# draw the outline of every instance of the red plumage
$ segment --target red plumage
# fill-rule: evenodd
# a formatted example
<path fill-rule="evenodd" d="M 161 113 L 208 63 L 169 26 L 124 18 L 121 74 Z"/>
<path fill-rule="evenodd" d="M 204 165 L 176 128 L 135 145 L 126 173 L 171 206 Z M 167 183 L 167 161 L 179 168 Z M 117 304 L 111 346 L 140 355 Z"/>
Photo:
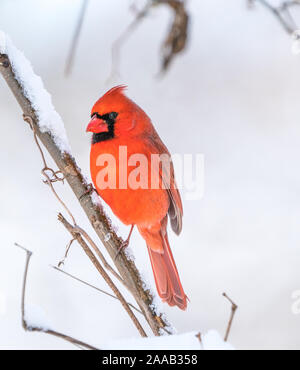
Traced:
<path fill-rule="evenodd" d="M 145 240 L 147 245 L 155 280 L 158 293 L 161 298 L 171 306 L 177 305 L 180 309 L 186 309 L 187 303 L 187 298 L 182 287 L 173 256 L 169 245 L 167 233 L 167 223 L 169 215 L 172 228 L 177 235 L 181 232 L 183 210 L 180 195 L 175 182 L 173 165 L 171 161 L 169 166 L 163 164 L 158 172 L 151 167 L 152 154 L 165 155 L 170 159 L 170 154 L 155 130 L 150 119 L 143 110 L 125 95 L 123 86 L 118 86 L 111 89 L 94 104 L 92 111 L 92 119 L 86 131 L 94 132 L 90 157 L 90 165 L 92 180 L 99 194 L 110 207 L 116 216 L 126 225 L 136 225 L 140 233 Z M 147 160 L 147 169 L 148 174 L 146 188 L 133 189 L 127 184 L 127 188 L 120 188 L 119 184 L 121 180 L 120 169 L 127 171 L 127 179 L 131 177 L 130 173 L 135 167 L 131 165 L 120 163 L 119 154 L 119 147 L 126 147 L 128 158 L 137 154 L 142 154 Z M 108 172 L 107 176 L 116 175 L 116 188 L 105 188 L 104 179 L 98 176 L 99 172 L 105 168 Z M 107 163 L 99 163 L 98 157 L 102 155 L 112 155 L 115 159 L 115 166 L 108 168 Z M 158 188 L 151 188 L 151 178 L 159 182 Z"/>

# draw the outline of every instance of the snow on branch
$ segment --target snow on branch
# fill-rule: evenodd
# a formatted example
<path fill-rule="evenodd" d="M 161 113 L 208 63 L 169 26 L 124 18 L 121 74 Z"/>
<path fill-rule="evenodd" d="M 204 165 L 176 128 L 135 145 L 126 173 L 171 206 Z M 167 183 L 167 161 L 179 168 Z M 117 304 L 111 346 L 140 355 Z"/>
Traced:
<path fill-rule="evenodd" d="M 0 54 L 6 54 L 11 62 L 12 69 L 16 79 L 22 88 L 25 96 L 31 103 L 33 109 L 38 119 L 38 124 L 41 131 L 50 133 L 55 143 L 62 152 L 71 152 L 70 146 L 67 137 L 63 122 L 60 116 L 53 107 L 51 96 L 45 89 L 41 78 L 35 74 L 30 63 L 23 54 L 22 52 L 15 47 L 8 36 L 4 32 L 0 30 Z"/>
<path fill-rule="evenodd" d="M 26 323 L 27 328 L 31 331 L 35 328 L 39 329 L 44 332 L 45 332 L 51 329 L 51 325 L 48 318 L 46 313 L 40 306 L 33 304 L 27 304 L 24 308 L 24 320 Z"/>

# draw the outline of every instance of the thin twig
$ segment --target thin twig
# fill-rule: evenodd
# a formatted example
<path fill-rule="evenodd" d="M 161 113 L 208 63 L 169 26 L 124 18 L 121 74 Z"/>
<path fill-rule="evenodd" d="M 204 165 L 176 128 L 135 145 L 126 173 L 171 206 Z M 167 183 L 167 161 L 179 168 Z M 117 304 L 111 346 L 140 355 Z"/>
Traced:
<path fill-rule="evenodd" d="M 32 252 L 20 245 L 15 242 L 15 246 L 20 248 L 26 252 L 26 258 L 24 274 L 23 279 L 22 296 L 21 305 L 22 325 L 25 331 L 29 331 L 31 332 L 35 331 L 44 333 L 52 335 L 58 337 L 67 341 L 75 345 L 83 347 L 87 349 L 94 350 L 99 350 L 95 347 L 76 339 L 72 337 L 51 329 L 37 327 L 32 325 L 28 326 L 25 317 L 25 303 L 26 287 L 28 271 L 31 255 L 32 257 Z"/>
<path fill-rule="evenodd" d="M 119 290 L 113 282 L 110 277 L 100 263 L 96 257 L 90 249 L 87 244 L 84 240 L 79 232 L 76 227 L 72 226 L 60 213 L 58 219 L 70 233 L 72 237 L 76 239 L 87 255 L 93 263 L 96 268 L 108 285 L 112 290 L 119 300 L 131 319 L 134 324 L 138 330 L 142 337 L 147 337 L 145 332 L 140 323 L 132 311 L 127 302 Z"/>
<path fill-rule="evenodd" d="M 238 307 L 228 296 L 226 293 L 223 293 L 223 295 L 231 304 L 231 313 L 227 327 L 226 332 L 224 339 L 225 342 L 227 342 L 231 329 L 233 320 L 234 318 L 235 313 Z"/>
<path fill-rule="evenodd" d="M 202 344 L 202 337 L 200 331 L 197 335 L 196 333 L 196 336 L 200 343 Z"/>
<path fill-rule="evenodd" d="M 46 333 L 65 340 L 73 344 L 74 345 L 81 347 L 85 347 L 86 349 L 93 350 L 101 350 L 84 342 L 83 342 L 72 337 L 59 332 L 55 331 L 51 329 L 43 330 L 38 329 L 40 328 L 31 328 L 30 326 L 30 331 L 38 331 Z"/>
<path fill-rule="evenodd" d="M 76 239 L 71 239 L 68 243 L 66 249 L 65 254 L 62 260 L 58 263 L 58 267 L 63 266 L 65 263 L 65 261 L 68 255 L 69 251 L 71 247 L 71 246 L 75 240 Z"/>
<path fill-rule="evenodd" d="M 294 20 L 289 11 L 290 7 L 294 6 L 295 5 L 300 5 L 300 2 L 296 1 L 283 1 L 281 5 L 277 7 L 273 6 L 266 0 L 255 0 L 258 2 L 271 12 L 279 21 L 282 26 L 287 33 L 292 34 L 297 28 L 296 24 L 295 24 Z M 288 16 L 289 20 L 289 22 L 285 19 L 284 14 L 284 13 Z"/>
<path fill-rule="evenodd" d="M 25 330 L 27 330 L 27 325 L 25 319 L 25 295 L 27 278 L 28 270 L 30 259 L 33 253 L 22 246 L 16 243 L 14 245 L 22 249 L 26 252 L 26 258 L 24 274 L 23 280 L 22 295 L 21 305 L 22 321 L 22 325 Z"/>
<path fill-rule="evenodd" d="M 117 300 L 119 300 L 117 297 L 95 286 L 73 275 L 55 266 L 50 266 L 54 269 L 68 276 L 77 281 L 94 289 L 108 296 Z M 143 314 L 142 311 L 137 308 L 133 305 L 131 303 L 127 302 L 129 306 L 141 314 Z"/>
<path fill-rule="evenodd" d="M 111 71 L 109 76 L 106 82 L 107 84 L 113 80 L 119 73 L 120 55 L 120 50 L 123 45 L 128 38 L 136 28 L 143 19 L 144 19 L 152 5 L 152 0 L 148 0 L 144 8 L 136 14 L 133 20 L 127 27 L 119 37 L 113 42 L 111 50 L 112 59 L 111 66 Z"/>
<path fill-rule="evenodd" d="M 73 37 L 69 53 L 66 64 L 65 71 L 65 75 L 68 76 L 71 72 L 73 65 L 78 44 L 79 38 L 82 28 L 83 23 L 87 8 L 89 0 L 82 0 L 82 3 L 78 19 Z"/>

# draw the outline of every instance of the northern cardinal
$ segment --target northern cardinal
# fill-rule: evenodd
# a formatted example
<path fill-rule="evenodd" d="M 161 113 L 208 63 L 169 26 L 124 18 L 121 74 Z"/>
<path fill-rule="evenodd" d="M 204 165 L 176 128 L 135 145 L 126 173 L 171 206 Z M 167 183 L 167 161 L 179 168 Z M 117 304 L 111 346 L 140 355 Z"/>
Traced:
<path fill-rule="evenodd" d="M 177 234 L 181 233 L 183 212 L 181 198 L 174 179 L 174 171 L 169 152 L 161 140 L 152 124 L 150 119 L 143 110 L 124 94 L 125 86 L 117 86 L 105 93 L 94 105 L 91 112 L 91 120 L 85 131 L 93 133 L 90 157 L 90 167 L 92 180 L 98 193 L 111 208 L 113 212 L 124 224 L 132 226 L 127 242 L 135 224 L 146 242 L 150 258 L 158 293 L 162 300 L 172 306 L 177 305 L 180 309 L 185 310 L 187 306 L 187 298 L 182 287 L 173 256 L 169 244 L 167 232 L 167 222 L 169 217 L 173 231 Z M 128 158 L 132 155 L 141 155 L 148 159 L 147 170 L 149 170 L 147 187 L 132 188 L 127 184 L 119 186 L 120 174 L 120 169 L 124 171 L 127 180 L 133 167 L 127 163 L 120 163 L 119 152 L 120 147 L 126 148 Z M 151 166 L 151 157 L 154 153 L 158 155 L 165 154 L 169 159 L 169 168 L 163 165 L 155 172 Z M 108 167 L 108 162 L 99 159 L 103 154 L 105 159 L 107 155 L 113 155 L 116 164 Z M 111 174 L 116 177 L 116 186 L 108 187 L 106 181 Z M 150 175 L 160 179 L 158 188 L 151 188 Z M 106 167 L 107 174 L 106 178 L 97 174 Z"/>

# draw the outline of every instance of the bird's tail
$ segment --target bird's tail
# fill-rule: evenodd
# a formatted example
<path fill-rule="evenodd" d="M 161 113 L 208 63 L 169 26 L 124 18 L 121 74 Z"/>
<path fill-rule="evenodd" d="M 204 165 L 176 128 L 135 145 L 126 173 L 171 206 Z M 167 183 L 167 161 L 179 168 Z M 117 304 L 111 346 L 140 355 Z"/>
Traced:
<path fill-rule="evenodd" d="M 147 245 L 152 267 L 153 272 L 158 293 L 162 300 L 166 302 L 171 306 L 177 305 L 180 309 L 185 310 L 187 306 L 187 297 L 184 292 L 173 256 L 170 248 L 166 229 L 162 228 L 160 231 L 160 238 L 156 238 L 156 242 L 160 239 L 164 247 L 160 250 L 151 248 L 150 238 L 146 238 Z"/>

